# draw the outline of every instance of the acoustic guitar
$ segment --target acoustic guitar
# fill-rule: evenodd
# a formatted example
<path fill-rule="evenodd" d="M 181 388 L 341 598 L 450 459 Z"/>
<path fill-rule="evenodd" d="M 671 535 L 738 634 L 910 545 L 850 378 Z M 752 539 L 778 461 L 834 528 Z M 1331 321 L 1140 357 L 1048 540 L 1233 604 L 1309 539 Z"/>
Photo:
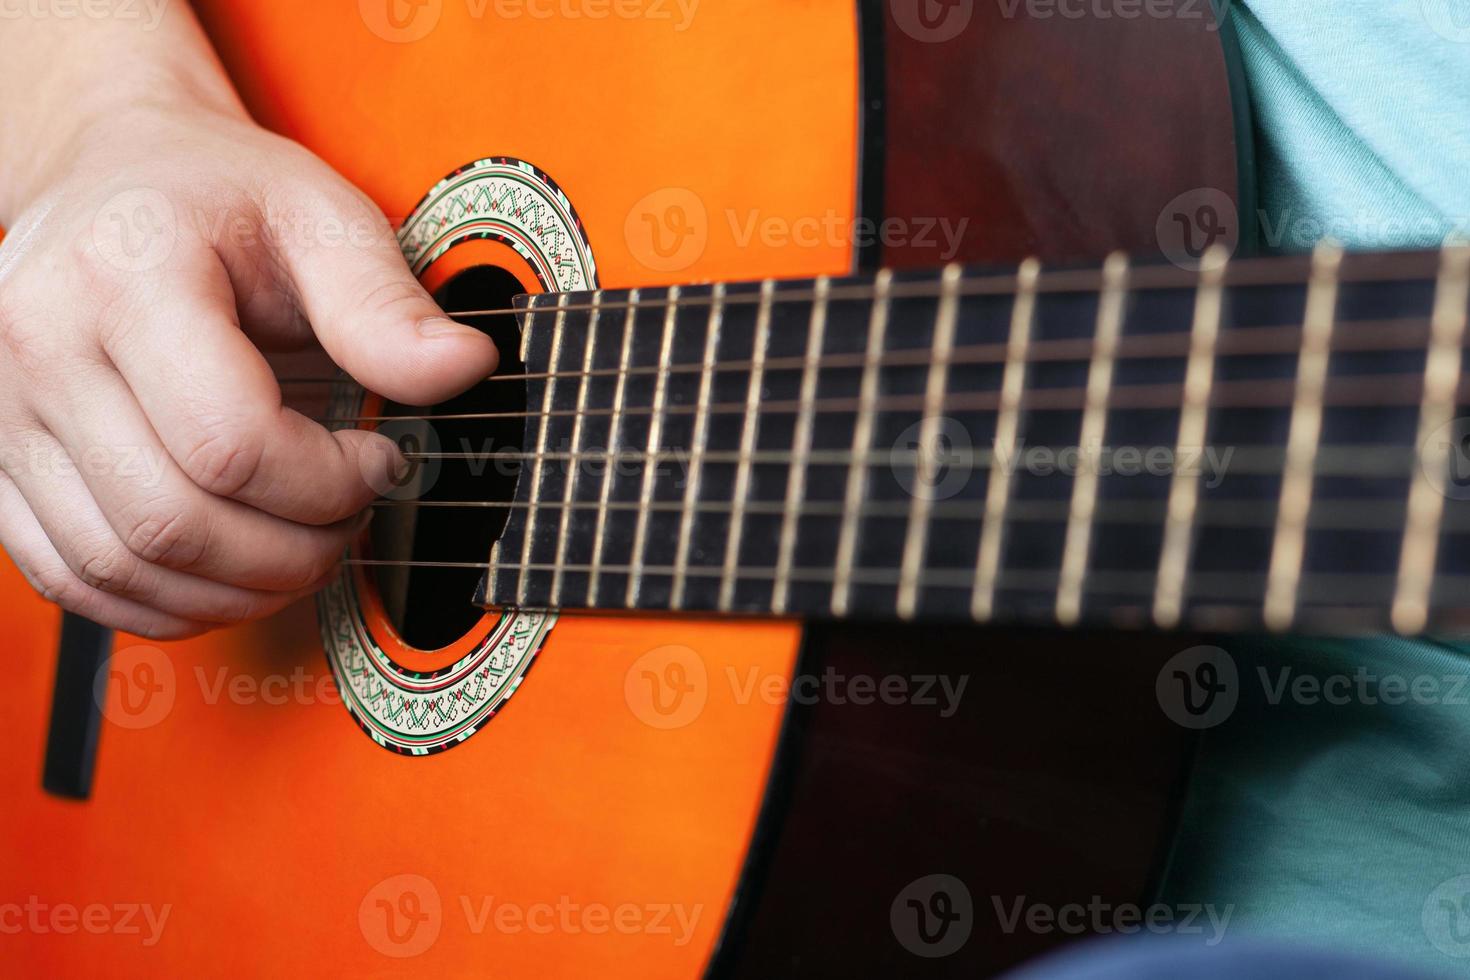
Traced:
<path fill-rule="evenodd" d="M 25 975 L 713 976 L 966 975 L 998 971 L 1094 928 L 1028 914 L 1078 903 L 1147 903 L 1161 870 L 1192 739 L 1227 683 L 1208 638 L 1225 630 L 1418 630 L 1455 623 L 1467 612 L 1462 461 L 1468 253 L 1257 257 L 1249 112 L 1228 19 L 1187 0 L 1140 17 L 1061 16 L 1020 4 L 735 0 L 333 0 L 308 4 L 203 0 L 194 5 L 254 114 L 322 156 L 394 216 L 408 262 L 448 312 L 491 333 L 504 355 L 497 375 L 443 406 L 395 406 L 320 367 L 282 366 L 283 391 L 330 426 L 382 427 L 416 462 L 320 597 L 266 622 L 167 645 L 114 636 L 47 606 L 4 566 L 12 678 L 0 829 L 0 958 Z"/>

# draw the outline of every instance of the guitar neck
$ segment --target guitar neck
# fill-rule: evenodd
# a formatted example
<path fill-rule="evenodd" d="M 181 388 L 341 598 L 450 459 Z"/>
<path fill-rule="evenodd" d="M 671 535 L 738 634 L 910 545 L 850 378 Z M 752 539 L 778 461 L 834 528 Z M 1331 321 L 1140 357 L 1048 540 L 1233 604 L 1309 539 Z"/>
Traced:
<path fill-rule="evenodd" d="M 1313 256 L 1232 263 L 1212 254 L 1197 272 L 1110 259 L 1102 268 L 978 270 L 534 296 L 519 301 L 529 418 L 516 499 L 481 592 L 486 605 L 692 611 L 775 615 L 1319 630 L 1394 628 L 1410 632 L 1466 618 L 1470 581 L 1460 465 L 1470 423 L 1456 421 L 1468 393 L 1461 374 L 1470 284 L 1470 251 L 1347 255 L 1324 248 Z"/>

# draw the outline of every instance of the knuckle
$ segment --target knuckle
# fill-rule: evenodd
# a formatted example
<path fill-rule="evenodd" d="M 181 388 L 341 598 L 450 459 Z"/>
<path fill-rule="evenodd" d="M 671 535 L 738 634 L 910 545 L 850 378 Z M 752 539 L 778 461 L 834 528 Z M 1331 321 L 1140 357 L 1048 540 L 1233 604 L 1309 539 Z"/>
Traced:
<path fill-rule="evenodd" d="M 94 235 L 90 232 L 77 235 L 71 240 L 64 253 L 67 269 L 78 285 L 92 295 L 101 296 L 115 295 L 124 281 L 122 270 L 105 256 L 99 248 Z"/>
<path fill-rule="evenodd" d="M 385 317 L 402 314 L 416 318 L 423 315 L 424 304 L 432 302 L 418 282 L 410 276 L 385 280 L 368 287 L 362 295 L 361 303 L 363 311 L 370 316 Z"/>
<path fill-rule="evenodd" d="M 23 311 L 15 301 L 0 292 L 0 344 L 3 348 L 7 361 L 28 377 L 41 377 L 56 367 L 56 329 L 49 329 L 43 317 Z"/>
<path fill-rule="evenodd" d="M 78 581 L 67 567 L 60 565 L 47 565 L 24 572 L 34 590 L 46 601 L 70 609 L 76 603 Z"/>
<path fill-rule="evenodd" d="M 191 480 L 202 489 L 217 496 L 232 496 L 250 483 L 259 470 L 264 450 L 262 442 L 245 427 L 231 424 L 214 426 L 214 430 L 203 436 L 185 456 L 182 467 Z"/>
<path fill-rule="evenodd" d="M 79 233 L 66 242 L 63 254 L 68 268 L 86 280 L 108 276 L 115 268 L 103 258 L 96 245 L 95 236 L 85 233 Z"/>
<path fill-rule="evenodd" d="M 33 568 L 22 567 L 23 575 L 42 599 L 66 610 L 127 631 L 141 637 L 160 641 L 186 639 L 204 633 L 208 627 L 204 624 L 162 615 L 149 617 L 141 622 L 131 621 L 124 623 L 114 621 L 97 595 L 63 562 L 43 564 Z"/>
<path fill-rule="evenodd" d="M 140 591 L 143 567 L 134 554 L 121 547 L 109 547 L 83 560 L 77 571 L 78 578 L 86 585 L 99 591 L 111 594 L 137 596 Z"/>
<path fill-rule="evenodd" d="M 327 163 L 305 146 L 292 140 L 289 151 L 294 154 L 290 178 L 279 183 L 278 188 L 282 200 L 295 207 L 309 208 L 320 213 L 338 215 L 342 217 L 369 217 L 387 221 L 382 212 L 369 196 L 343 177 Z"/>
<path fill-rule="evenodd" d="M 143 562 L 178 569 L 194 567 L 202 558 L 206 547 L 206 537 L 197 530 L 200 524 L 186 508 L 180 507 L 169 511 L 160 511 L 146 515 L 133 524 L 125 537 L 126 550 Z"/>
<path fill-rule="evenodd" d="M 223 611 L 220 617 L 226 625 L 234 625 L 249 622 L 266 617 L 279 610 L 285 603 L 285 599 L 277 596 L 263 595 L 243 598 L 231 608 Z"/>
<path fill-rule="evenodd" d="M 298 145 L 299 156 L 291 168 L 293 172 L 289 178 L 279 180 L 262 202 L 265 215 L 304 214 L 318 216 L 319 222 L 312 228 L 296 228 L 283 244 L 288 252 L 299 256 L 317 248 L 329 248 L 385 245 L 397 242 L 393 228 L 379 207 L 363 192 L 345 180 L 316 156 Z"/>

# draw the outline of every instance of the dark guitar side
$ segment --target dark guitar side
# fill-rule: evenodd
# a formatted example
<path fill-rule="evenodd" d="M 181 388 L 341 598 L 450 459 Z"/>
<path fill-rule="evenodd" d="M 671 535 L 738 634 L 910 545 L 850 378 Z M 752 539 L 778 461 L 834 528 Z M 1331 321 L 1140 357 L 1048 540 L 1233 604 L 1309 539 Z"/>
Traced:
<path fill-rule="evenodd" d="M 1042 932 L 1010 919 L 1018 904 L 1147 903 L 1164 864 L 1194 736 L 1163 716 L 1154 683 L 1168 657 L 1202 640 L 1179 635 L 849 623 L 813 623 L 806 628 L 799 677 L 905 678 L 910 699 L 898 704 L 792 700 L 764 809 L 710 976 L 755 978 L 868 975 L 969 977 L 994 974 L 1079 936 L 1055 927 Z M 1025 5 L 961 2 L 942 5 L 948 17 L 970 12 L 967 26 L 949 41 L 925 40 L 895 20 L 896 4 L 863 0 L 858 10 L 863 36 L 865 101 L 861 211 L 872 217 L 970 219 L 958 256 L 915 245 L 862 255 L 863 266 L 926 267 L 946 261 L 1014 263 L 1031 254 L 1053 263 L 1099 258 L 1114 249 L 1156 255 L 1158 219 L 1168 203 L 1198 188 L 1219 188 L 1245 217 L 1254 214 L 1249 120 L 1229 22 L 1217 25 L 1205 0 L 1163 18 L 1028 18 Z M 966 686 L 947 717 L 941 679 Z M 949 904 L 933 906 L 936 888 L 910 884 L 938 874 Z M 1234 230 L 1245 249 L 1253 236 L 1248 223 Z"/>

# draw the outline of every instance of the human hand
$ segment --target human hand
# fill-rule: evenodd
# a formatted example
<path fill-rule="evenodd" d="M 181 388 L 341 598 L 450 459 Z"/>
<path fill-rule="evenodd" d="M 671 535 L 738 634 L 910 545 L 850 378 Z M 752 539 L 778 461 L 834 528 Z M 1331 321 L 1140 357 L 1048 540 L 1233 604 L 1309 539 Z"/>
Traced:
<path fill-rule="evenodd" d="M 331 432 L 287 407 L 261 349 L 291 349 L 315 342 L 362 385 L 400 403 L 425 405 L 446 399 L 494 371 L 498 353 L 485 334 L 449 321 L 409 272 L 386 219 L 369 199 L 302 147 L 262 130 L 236 109 L 175 102 L 133 105 L 90 124 L 68 141 L 65 170 L 16 195 L 26 203 L 0 247 L 0 543 L 43 596 L 101 623 L 146 636 L 167 639 L 270 614 L 330 580 L 344 547 L 366 518 L 365 508 L 404 463 L 396 447 L 381 435 L 355 430 Z"/>

